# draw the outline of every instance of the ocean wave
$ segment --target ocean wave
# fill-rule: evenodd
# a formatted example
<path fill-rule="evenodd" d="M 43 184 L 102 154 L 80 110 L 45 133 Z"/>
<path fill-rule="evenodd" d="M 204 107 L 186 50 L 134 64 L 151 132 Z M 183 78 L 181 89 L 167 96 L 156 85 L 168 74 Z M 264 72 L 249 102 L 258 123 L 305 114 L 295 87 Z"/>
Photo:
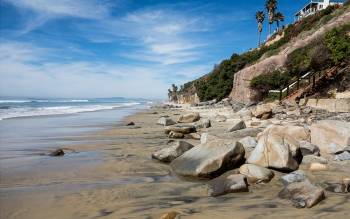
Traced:
<path fill-rule="evenodd" d="M 38 108 L 30 107 L 26 107 L 9 109 L 5 109 L 0 111 L 0 120 L 13 118 L 26 117 L 43 116 L 58 115 L 73 114 L 78 113 L 91 112 L 105 110 L 110 110 L 123 107 L 130 107 L 132 106 L 141 104 L 142 103 L 134 102 L 131 102 L 127 103 L 122 103 L 110 105 L 92 105 L 70 106 L 66 106 L 44 107 L 36 107 Z"/>

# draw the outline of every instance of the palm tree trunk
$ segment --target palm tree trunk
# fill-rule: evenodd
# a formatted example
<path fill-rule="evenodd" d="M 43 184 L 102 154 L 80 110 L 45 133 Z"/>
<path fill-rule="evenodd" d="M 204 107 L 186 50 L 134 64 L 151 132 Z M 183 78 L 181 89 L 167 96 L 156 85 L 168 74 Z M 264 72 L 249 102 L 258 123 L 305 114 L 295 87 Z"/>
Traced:
<path fill-rule="evenodd" d="M 258 45 L 260 48 L 261 44 L 261 32 L 259 30 L 259 43 Z"/>
<path fill-rule="evenodd" d="M 277 31 L 279 31 L 279 21 L 278 20 L 276 21 L 277 25 Z"/>
<path fill-rule="evenodd" d="M 269 32 L 268 39 L 271 35 L 271 23 L 269 23 Z"/>

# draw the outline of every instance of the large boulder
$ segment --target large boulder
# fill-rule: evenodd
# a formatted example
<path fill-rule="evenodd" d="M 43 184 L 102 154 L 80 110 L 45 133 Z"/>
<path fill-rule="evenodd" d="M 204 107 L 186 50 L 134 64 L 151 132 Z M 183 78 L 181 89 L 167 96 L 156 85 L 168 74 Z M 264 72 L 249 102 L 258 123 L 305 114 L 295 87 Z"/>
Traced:
<path fill-rule="evenodd" d="M 176 124 L 176 122 L 171 119 L 167 117 L 162 117 L 158 120 L 157 124 L 165 126 L 168 126 Z"/>
<path fill-rule="evenodd" d="M 211 141 L 199 145 L 193 148 L 186 152 L 181 156 L 174 160 L 171 164 L 172 169 L 179 175 L 189 177 L 212 178 L 225 171 L 237 167 L 241 164 L 245 153 L 244 148 L 235 141 L 220 140 L 219 139 Z"/>
<path fill-rule="evenodd" d="M 248 190 L 247 179 L 244 175 L 238 174 L 225 174 L 221 176 L 212 180 L 208 183 L 208 195 L 211 196 L 217 196 L 224 195 L 228 193 L 247 192 Z"/>
<path fill-rule="evenodd" d="M 195 132 L 196 132 L 196 130 L 194 126 L 192 125 L 171 125 L 173 126 L 169 126 L 165 127 L 165 133 L 168 134 L 172 131 L 177 133 L 188 134 Z"/>
<path fill-rule="evenodd" d="M 268 182 L 274 177 L 274 173 L 272 170 L 259 166 L 252 164 L 243 164 L 239 169 L 240 174 L 244 175 L 247 177 L 249 184 L 258 183 L 264 182 L 264 183 Z"/>
<path fill-rule="evenodd" d="M 317 204 L 325 198 L 324 190 L 321 188 L 317 187 L 310 183 L 310 181 L 306 180 L 305 181 L 292 183 L 290 184 L 286 187 L 279 193 L 279 197 L 283 199 L 287 199 L 291 200 L 294 206 L 299 208 L 303 208 L 305 207 L 310 208 Z"/>
<path fill-rule="evenodd" d="M 152 154 L 152 158 L 158 160 L 162 162 L 166 162 L 167 163 L 172 161 L 183 154 L 185 152 L 189 150 L 194 147 L 193 145 L 187 142 L 183 141 L 177 141 L 171 146 L 160 150 L 155 152 Z"/>
<path fill-rule="evenodd" d="M 258 118 L 262 118 L 262 116 L 265 120 L 268 116 L 272 115 L 272 111 L 276 106 L 276 104 L 274 103 L 268 103 L 266 104 L 261 104 L 256 106 L 252 111 L 252 115 Z"/>
<path fill-rule="evenodd" d="M 265 167 L 273 168 L 286 171 L 292 171 L 298 169 L 298 164 L 299 160 L 298 156 L 299 146 L 299 141 L 308 139 L 308 134 L 306 130 L 302 127 L 289 125 L 287 126 L 272 125 L 261 133 L 258 138 L 258 144 L 252 152 L 248 159 L 248 163 L 254 164 Z"/>
<path fill-rule="evenodd" d="M 246 126 L 243 120 L 234 120 L 230 123 L 232 123 L 230 127 L 229 127 L 227 131 L 230 132 L 236 131 L 239 130 L 246 128 Z"/>
<path fill-rule="evenodd" d="M 322 153 L 333 153 L 344 150 L 350 143 L 350 123 L 341 121 L 329 120 L 323 120 L 311 125 L 311 142 L 319 147 Z"/>
<path fill-rule="evenodd" d="M 193 112 L 195 113 L 191 113 L 184 115 L 180 116 L 179 120 L 178 118 L 178 123 L 192 123 L 197 121 L 200 120 L 200 114 L 197 112 Z"/>

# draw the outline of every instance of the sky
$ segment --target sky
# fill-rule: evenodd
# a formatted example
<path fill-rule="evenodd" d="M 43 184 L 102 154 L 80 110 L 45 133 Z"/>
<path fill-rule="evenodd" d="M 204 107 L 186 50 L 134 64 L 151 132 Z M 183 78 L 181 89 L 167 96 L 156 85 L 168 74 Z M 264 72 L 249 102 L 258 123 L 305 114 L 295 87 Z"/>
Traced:
<path fill-rule="evenodd" d="M 214 65 L 229 57 L 234 53 L 240 53 L 257 46 L 257 24 L 255 18 L 255 11 L 264 10 L 264 0 L 0 0 L 0 97 L 50 97 L 54 98 L 93 97 L 121 97 L 166 98 L 167 90 L 173 83 L 179 85 L 197 78 L 211 71 Z M 285 23 L 291 23 L 295 12 L 305 4 L 308 0 L 279 0 L 278 8 L 286 17 Z M 263 37 L 266 38 L 267 23 L 265 21 Z"/>

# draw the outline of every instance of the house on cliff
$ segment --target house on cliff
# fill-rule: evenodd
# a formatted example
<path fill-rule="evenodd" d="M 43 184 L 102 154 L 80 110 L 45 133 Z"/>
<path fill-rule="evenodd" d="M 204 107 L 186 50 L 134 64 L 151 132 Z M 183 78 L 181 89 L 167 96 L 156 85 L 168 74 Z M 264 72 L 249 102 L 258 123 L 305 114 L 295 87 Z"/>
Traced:
<path fill-rule="evenodd" d="M 343 5 L 344 1 L 345 0 L 312 0 L 307 4 L 300 10 L 295 14 L 295 20 L 297 21 L 303 18 L 316 13 L 316 12 L 324 9 L 331 5 Z"/>

